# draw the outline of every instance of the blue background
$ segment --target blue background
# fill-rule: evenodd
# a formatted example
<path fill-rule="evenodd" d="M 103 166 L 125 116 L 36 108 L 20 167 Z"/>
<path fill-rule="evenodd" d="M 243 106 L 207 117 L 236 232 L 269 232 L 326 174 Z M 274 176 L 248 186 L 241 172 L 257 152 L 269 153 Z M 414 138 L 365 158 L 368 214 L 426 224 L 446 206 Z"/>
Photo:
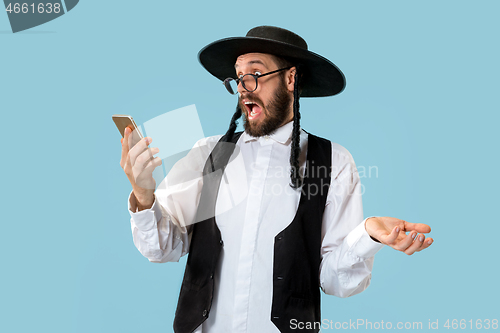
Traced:
<path fill-rule="evenodd" d="M 498 41 L 500 3 L 496 1 L 339 1 L 275 2 L 255 0 L 247 3 L 228 1 L 181 2 L 161 1 L 81 1 L 71 12 L 41 26 L 16 34 L 11 33 L 6 13 L 0 13 L 0 107 L 2 118 L 2 195 L 0 328 L 1 332 L 170 332 L 185 262 L 154 265 L 140 255 L 132 242 L 126 202 L 131 187 L 119 165 L 121 147 L 119 134 L 110 118 L 113 113 L 131 114 L 139 124 L 176 108 L 195 104 L 206 136 L 225 133 L 236 102 L 197 62 L 197 51 L 218 38 L 243 35 L 254 26 L 265 24 L 288 28 L 306 38 L 311 50 L 333 60 L 348 78 L 345 92 L 336 97 L 301 100 L 302 125 L 306 130 L 337 142 L 349 149 L 359 167 L 376 166 L 378 173 L 363 177 L 365 216 L 384 215 L 430 224 L 435 242 L 428 250 L 409 256 L 386 247 L 376 255 L 371 287 L 348 300 L 323 295 L 322 317 L 339 323 L 361 319 L 373 322 L 422 322 L 425 329 L 430 321 L 439 320 L 440 331 L 447 319 L 498 319 L 498 242 L 499 230 L 497 213 L 499 178 L 495 171 L 499 164 L 498 147 L 500 48 Z"/>

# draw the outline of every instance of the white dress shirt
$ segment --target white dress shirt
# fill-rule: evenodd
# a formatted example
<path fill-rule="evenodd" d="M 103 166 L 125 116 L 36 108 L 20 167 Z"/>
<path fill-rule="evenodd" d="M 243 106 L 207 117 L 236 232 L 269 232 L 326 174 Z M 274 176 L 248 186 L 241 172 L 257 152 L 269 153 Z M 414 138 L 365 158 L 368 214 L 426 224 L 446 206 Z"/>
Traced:
<path fill-rule="evenodd" d="M 272 301 L 274 237 L 292 222 L 299 204 L 300 192 L 290 187 L 290 153 L 292 126 L 291 121 L 277 130 L 273 135 L 256 138 L 245 133 L 241 135 L 221 182 L 215 210 L 216 222 L 224 242 L 214 280 L 216 289 L 208 319 L 194 332 L 212 333 L 279 332 L 270 319 Z M 373 241 L 366 232 L 363 219 L 360 179 L 352 157 L 346 149 L 332 142 L 332 166 L 331 181 L 322 223 L 322 243 L 319 287 L 327 294 L 343 297 L 352 296 L 366 289 L 370 282 L 374 254 L 384 246 Z M 186 157 L 177 163 L 155 192 L 155 201 L 151 209 L 136 212 L 134 196 L 129 197 L 129 206 L 134 244 L 142 254 L 152 262 L 178 261 L 180 257 L 188 253 L 191 227 L 194 221 L 203 182 L 202 171 L 208 154 L 221 137 L 217 136 L 200 140 Z M 307 133 L 301 131 L 300 142 L 302 150 L 300 162 L 304 167 L 307 150 Z"/>

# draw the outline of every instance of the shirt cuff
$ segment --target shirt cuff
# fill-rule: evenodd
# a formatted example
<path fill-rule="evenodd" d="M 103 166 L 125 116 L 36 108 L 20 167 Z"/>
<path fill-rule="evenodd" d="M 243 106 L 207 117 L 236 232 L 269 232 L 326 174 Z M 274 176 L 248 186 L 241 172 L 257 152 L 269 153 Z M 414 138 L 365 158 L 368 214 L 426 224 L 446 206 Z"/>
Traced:
<path fill-rule="evenodd" d="M 132 191 L 129 196 L 128 205 L 128 209 L 132 219 L 137 228 L 142 231 L 147 231 L 156 228 L 157 222 L 161 220 L 162 214 L 161 209 L 156 199 L 156 194 L 154 197 L 154 202 L 151 208 L 140 211 L 137 211 L 136 199 Z"/>
<path fill-rule="evenodd" d="M 384 244 L 372 240 L 370 236 L 366 230 L 365 225 L 367 218 L 354 229 L 346 236 L 346 240 L 349 247 L 354 254 L 359 257 L 365 258 L 369 258 L 374 256 L 378 251 L 384 247 Z"/>

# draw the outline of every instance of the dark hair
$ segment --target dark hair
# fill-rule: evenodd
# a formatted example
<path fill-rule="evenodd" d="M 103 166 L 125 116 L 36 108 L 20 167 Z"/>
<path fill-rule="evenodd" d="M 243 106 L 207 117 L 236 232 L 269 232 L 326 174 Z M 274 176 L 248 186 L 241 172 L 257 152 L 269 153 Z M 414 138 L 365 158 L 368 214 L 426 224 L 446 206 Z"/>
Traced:
<path fill-rule="evenodd" d="M 295 189 L 302 187 L 303 181 L 300 176 L 299 158 L 301 153 L 300 140 L 300 106 L 299 102 L 300 94 L 302 91 L 302 86 L 301 82 L 302 74 L 300 70 L 300 64 L 293 60 L 277 56 L 273 56 L 278 69 L 290 67 L 296 67 L 296 70 L 294 78 L 294 89 L 293 96 L 294 94 L 293 107 L 293 123 L 292 136 L 290 160 L 291 169 L 290 174 L 291 182 L 290 186 Z M 286 72 L 284 71 L 279 73 L 284 80 Z"/>
<path fill-rule="evenodd" d="M 290 157 L 291 171 L 290 178 L 291 176 L 291 187 L 295 189 L 300 188 L 303 182 L 300 176 L 299 159 L 301 151 L 300 142 L 300 110 L 299 100 L 300 96 L 299 89 L 299 85 L 300 78 L 299 69 L 297 68 L 294 79 L 294 89 L 293 112 L 293 127 L 292 132 L 291 153 Z"/>
<path fill-rule="evenodd" d="M 236 110 L 232 117 L 229 128 L 226 133 L 225 136 L 225 142 L 231 142 L 232 139 L 238 124 L 237 120 L 241 117 L 242 113 L 242 111 L 238 102 L 236 109 Z"/>

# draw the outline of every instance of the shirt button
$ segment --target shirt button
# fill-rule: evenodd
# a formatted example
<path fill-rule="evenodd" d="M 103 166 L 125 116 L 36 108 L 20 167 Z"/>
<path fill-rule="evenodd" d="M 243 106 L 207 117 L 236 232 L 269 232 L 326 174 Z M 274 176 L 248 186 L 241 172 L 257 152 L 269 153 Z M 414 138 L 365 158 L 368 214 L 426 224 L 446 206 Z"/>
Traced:
<path fill-rule="evenodd" d="M 207 310 L 204 310 L 202 315 L 203 315 L 204 318 L 207 314 Z"/>

